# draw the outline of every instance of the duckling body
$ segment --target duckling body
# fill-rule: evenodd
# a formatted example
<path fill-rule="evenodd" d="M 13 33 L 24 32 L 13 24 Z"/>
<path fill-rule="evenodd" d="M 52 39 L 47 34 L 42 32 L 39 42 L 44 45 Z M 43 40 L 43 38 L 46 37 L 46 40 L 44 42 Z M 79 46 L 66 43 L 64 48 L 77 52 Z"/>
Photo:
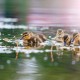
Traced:
<path fill-rule="evenodd" d="M 36 47 L 40 45 L 40 43 L 45 41 L 47 38 L 46 39 L 45 35 L 41 34 L 37 34 L 30 32 L 27 32 L 23 33 L 22 40 L 23 38 L 23 45 L 24 47 L 29 46 L 33 47 L 32 46 L 34 47 L 35 45 Z"/>

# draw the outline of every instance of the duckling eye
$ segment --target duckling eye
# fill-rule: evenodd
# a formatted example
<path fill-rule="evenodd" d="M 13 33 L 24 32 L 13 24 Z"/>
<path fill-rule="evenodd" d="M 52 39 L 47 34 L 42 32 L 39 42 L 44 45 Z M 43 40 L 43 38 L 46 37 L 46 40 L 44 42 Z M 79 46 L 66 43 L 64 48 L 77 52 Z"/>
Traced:
<path fill-rule="evenodd" d="M 23 37 L 28 36 L 28 34 L 24 34 L 26 35 L 23 35 Z"/>

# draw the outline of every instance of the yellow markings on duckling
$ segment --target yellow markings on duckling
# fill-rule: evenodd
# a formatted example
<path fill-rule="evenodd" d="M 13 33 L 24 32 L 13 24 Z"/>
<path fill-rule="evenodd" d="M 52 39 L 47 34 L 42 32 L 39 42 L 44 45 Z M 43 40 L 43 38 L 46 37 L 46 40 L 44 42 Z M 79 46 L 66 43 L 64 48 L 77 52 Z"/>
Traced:
<path fill-rule="evenodd" d="M 29 40 L 30 38 L 30 36 L 25 36 L 24 38 L 25 40 Z"/>
<path fill-rule="evenodd" d="M 26 46 L 25 49 L 31 49 L 31 47 L 30 46 Z"/>

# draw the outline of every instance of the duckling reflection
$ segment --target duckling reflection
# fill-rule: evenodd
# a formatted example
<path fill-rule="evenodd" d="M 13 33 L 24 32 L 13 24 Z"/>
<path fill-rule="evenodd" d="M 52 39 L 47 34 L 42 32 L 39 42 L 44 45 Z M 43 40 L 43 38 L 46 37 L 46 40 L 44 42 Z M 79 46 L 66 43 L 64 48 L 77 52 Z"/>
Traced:
<path fill-rule="evenodd" d="M 26 54 L 24 53 L 28 54 L 28 49 L 30 53 L 31 49 L 32 50 L 43 48 L 45 46 L 39 45 L 35 45 L 37 44 L 31 45 L 33 44 L 27 44 L 26 47 L 21 48 L 23 49 L 23 53 Z M 16 51 L 16 59 L 18 59 L 18 54 L 20 53 Z M 18 42 L 16 42 L 17 50 L 18 48 Z"/>
<path fill-rule="evenodd" d="M 80 48 L 75 48 L 75 49 L 72 54 L 72 57 L 74 61 L 80 61 Z"/>
<path fill-rule="evenodd" d="M 75 61 L 79 61 L 80 59 L 80 34 L 78 33 L 74 33 L 73 36 L 73 44 L 74 46 L 73 51 L 73 55 L 72 53 L 73 58 Z"/>

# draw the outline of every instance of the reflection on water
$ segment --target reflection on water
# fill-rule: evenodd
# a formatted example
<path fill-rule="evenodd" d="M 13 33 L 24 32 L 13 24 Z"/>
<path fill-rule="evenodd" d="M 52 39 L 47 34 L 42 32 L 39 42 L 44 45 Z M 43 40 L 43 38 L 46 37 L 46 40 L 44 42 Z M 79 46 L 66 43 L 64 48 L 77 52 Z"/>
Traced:
<path fill-rule="evenodd" d="M 36 58 L 33 58 L 29 60 L 25 59 L 23 60 L 18 64 L 19 68 L 16 73 L 19 75 L 22 75 L 16 80 L 37 80 L 38 79 L 36 75 L 35 74 L 39 75 L 38 74 L 38 72 L 39 68 L 37 63 L 35 59 Z M 25 65 L 25 66 L 24 67 L 24 65 Z"/>
<path fill-rule="evenodd" d="M 13 54 L 9 54 L 6 58 L 5 54 L 6 55 L 5 53 L 4 57 L 0 58 L 0 80 L 50 80 L 48 79 L 53 80 L 53 79 L 56 80 L 54 79 L 59 80 L 80 80 L 80 76 L 79 78 L 80 72 L 80 62 L 78 62 L 74 65 L 71 64 L 72 60 L 71 57 L 70 52 L 67 54 L 62 55 L 64 56 L 57 56 L 55 51 L 54 56 L 54 62 L 51 62 L 50 57 L 50 53 L 48 52 L 44 53 L 46 52 L 42 53 L 32 53 L 28 54 L 30 56 L 26 56 L 27 54 L 22 54 L 26 57 L 21 57 L 16 60 L 15 61 L 15 57 L 12 58 Z M 4 54 L 0 54 L 1 56 Z"/>

